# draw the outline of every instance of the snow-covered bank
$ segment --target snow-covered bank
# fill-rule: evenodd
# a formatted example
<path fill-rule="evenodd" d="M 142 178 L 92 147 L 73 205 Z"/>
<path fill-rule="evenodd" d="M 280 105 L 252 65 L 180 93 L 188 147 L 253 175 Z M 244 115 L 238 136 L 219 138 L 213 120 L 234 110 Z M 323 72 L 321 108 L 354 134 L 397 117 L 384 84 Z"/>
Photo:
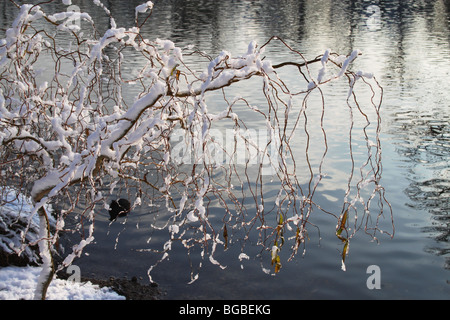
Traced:
<path fill-rule="evenodd" d="M 2 187 L 0 190 L 0 250 L 6 255 L 18 255 L 23 264 L 38 264 L 40 259 L 38 251 L 33 249 L 28 245 L 35 243 L 39 240 L 39 219 L 37 214 L 32 215 L 33 209 L 32 200 L 19 191 L 9 187 Z M 49 222 L 51 227 L 54 227 L 56 222 L 52 215 L 49 215 Z M 51 206 L 46 206 L 46 210 L 50 213 L 53 211 Z"/>
<path fill-rule="evenodd" d="M 6 267 L 0 269 L 0 300 L 18 300 L 22 299 L 29 300 L 33 299 L 37 281 L 41 268 L 37 267 Z M 58 279 L 54 279 L 49 287 L 47 295 L 47 300 L 123 300 L 126 298 L 118 294 L 111 289 L 105 287 L 101 288 L 97 285 L 95 285 L 90 282 L 77 282 Z"/>
<path fill-rule="evenodd" d="M 38 252 L 27 245 L 39 241 L 39 226 L 38 215 L 31 216 L 33 206 L 30 198 L 26 197 L 21 193 L 9 187 L 5 187 L 0 190 L 1 194 L 0 203 L 0 251 L 6 257 L 15 257 L 21 261 L 20 265 L 31 263 L 34 264 L 39 264 Z M 29 266 L 25 267 L 7 266 L 0 269 L 0 300 L 6 300 L 33 299 L 41 267 L 35 267 Z M 47 295 L 47 299 L 54 300 L 117 300 L 126 298 L 106 287 L 102 288 L 89 282 L 77 282 L 58 279 L 54 279 L 49 287 Z M 55 226 L 55 220 L 49 215 L 51 225 Z M 51 212 L 50 206 L 47 210 Z"/>

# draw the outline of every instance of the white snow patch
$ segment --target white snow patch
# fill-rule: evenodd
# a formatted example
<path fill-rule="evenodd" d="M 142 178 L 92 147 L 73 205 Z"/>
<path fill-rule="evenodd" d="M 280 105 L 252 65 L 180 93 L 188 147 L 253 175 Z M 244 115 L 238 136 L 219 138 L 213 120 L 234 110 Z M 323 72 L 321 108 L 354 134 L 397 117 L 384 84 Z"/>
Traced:
<path fill-rule="evenodd" d="M 37 267 L 6 267 L 0 269 L 0 300 L 19 300 L 21 299 L 30 300 L 34 298 L 34 293 L 41 268 Z M 77 282 L 68 280 L 54 279 L 48 288 L 47 295 L 47 300 L 125 300 L 125 297 L 118 294 L 111 289 L 106 287 L 101 288 L 97 285 L 95 285 L 90 282 Z"/>
<path fill-rule="evenodd" d="M 148 9 L 152 9 L 153 7 L 153 5 L 152 1 L 147 1 L 147 2 L 140 5 L 135 8 L 135 12 L 138 13 L 145 13 Z"/>
<path fill-rule="evenodd" d="M 245 259 L 249 260 L 249 256 L 248 255 L 244 253 L 240 253 L 239 257 L 238 257 L 241 262 L 243 259 Z"/>

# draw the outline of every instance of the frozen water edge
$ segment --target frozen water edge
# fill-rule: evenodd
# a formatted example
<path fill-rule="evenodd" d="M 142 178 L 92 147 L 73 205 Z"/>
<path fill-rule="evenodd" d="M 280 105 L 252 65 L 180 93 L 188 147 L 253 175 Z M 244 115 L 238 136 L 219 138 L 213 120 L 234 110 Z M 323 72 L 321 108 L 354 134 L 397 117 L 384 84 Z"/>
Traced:
<path fill-rule="evenodd" d="M 41 267 L 6 267 L 0 269 L 0 300 L 33 300 L 37 281 Z M 54 279 L 51 283 L 47 293 L 47 300 L 125 300 L 125 297 L 120 295 L 109 288 L 105 287 L 100 287 L 89 282 L 77 282 L 69 280 Z"/>

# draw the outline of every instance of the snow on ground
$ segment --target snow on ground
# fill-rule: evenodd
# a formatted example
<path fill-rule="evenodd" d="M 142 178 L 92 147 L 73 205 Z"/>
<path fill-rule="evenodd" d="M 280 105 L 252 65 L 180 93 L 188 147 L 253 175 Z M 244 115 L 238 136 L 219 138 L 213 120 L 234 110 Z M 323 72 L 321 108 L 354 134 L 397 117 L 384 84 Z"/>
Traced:
<path fill-rule="evenodd" d="M 41 268 L 39 267 L 5 267 L 0 269 L 0 300 L 18 300 L 22 299 L 29 300 L 33 299 L 37 281 Z M 76 282 L 68 280 L 54 279 L 51 283 L 48 289 L 47 296 L 47 300 L 123 300 L 126 298 L 121 296 L 109 288 L 102 288 L 89 282 Z"/>

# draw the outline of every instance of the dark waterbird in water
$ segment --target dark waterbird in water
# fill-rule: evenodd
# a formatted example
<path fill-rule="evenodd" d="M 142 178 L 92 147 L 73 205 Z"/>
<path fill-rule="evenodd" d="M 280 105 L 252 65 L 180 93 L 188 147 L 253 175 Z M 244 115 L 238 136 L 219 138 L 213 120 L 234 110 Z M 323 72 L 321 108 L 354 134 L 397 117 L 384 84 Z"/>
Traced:
<path fill-rule="evenodd" d="M 110 205 L 109 213 L 110 215 L 110 219 L 108 220 L 112 221 L 116 219 L 117 217 L 121 217 L 125 216 L 130 212 L 130 208 L 131 206 L 129 201 L 121 198 L 122 199 L 117 200 L 113 200 Z"/>

